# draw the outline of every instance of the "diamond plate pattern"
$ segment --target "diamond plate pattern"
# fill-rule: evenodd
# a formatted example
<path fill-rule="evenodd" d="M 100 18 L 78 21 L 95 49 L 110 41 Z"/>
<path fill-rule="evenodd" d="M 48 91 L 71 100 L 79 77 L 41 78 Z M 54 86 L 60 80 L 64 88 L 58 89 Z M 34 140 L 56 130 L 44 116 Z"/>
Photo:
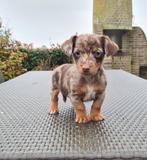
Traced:
<path fill-rule="evenodd" d="M 69 100 L 65 104 L 62 100 L 62 96 L 60 94 L 59 103 L 60 104 L 59 111 L 59 115 L 49 116 L 47 115 L 49 103 L 51 79 L 52 72 L 48 71 L 36 72 L 38 71 L 29 72 L 12 80 L 1 84 L 0 87 L 0 159 L 100 159 L 129 159 L 127 158 L 136 159 L 147 158 L 147 81 L 135 76 L 121 70 L 110 70 L 106 72 L 108 83 L 107 92 L 102 111 L 106 118 L 103 122 L 91 122 L 87 124 L 76 124 L 74 121 L 74 113 Z M 87 108 L 91 107 L 89 102 L 86 104 Z"/>

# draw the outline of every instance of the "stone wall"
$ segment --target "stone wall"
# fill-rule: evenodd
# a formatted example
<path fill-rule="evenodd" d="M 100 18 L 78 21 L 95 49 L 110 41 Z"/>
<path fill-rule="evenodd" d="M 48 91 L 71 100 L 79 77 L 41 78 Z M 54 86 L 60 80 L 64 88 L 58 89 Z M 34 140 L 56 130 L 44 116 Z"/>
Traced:
<path fill-rule="evenodd" d="M 136 74 L 134 75 L 139 75 L 140 71 L 140 66 L 147 64 L 147 40 L 144 33 L 140 27 L 133 27 L 132 30 L 126 32 L 126 33 L 123 37 L 123 48 L 122 46 L 123 51 L 127 53 L 127 55 L 131 55 L 132 59 L 131 66 L 131 73 Z"/>
<path fill-rule="evenodd" d="M 122 42 L 122 50 L 125 54 L 124 55 L 126 56 L 122 56 L 106 57 L 104 61 L 104 65 L 106 69 L 120 69 L 120 68 L 139 76 L 141 76 L 140 74 L 141 72 L 143 76 L 147 76 L 146 72 L 147 60 L 147 40 L 145 35 L 143 31 L 140 27 L 132 27 L 132 0 L 93 0 L 93 32 L 98 34 L 102 34 L 104 30 L 110 30 L 112 29 L 117 30 L 122 29 L 126 33 L 123 35 Z M 142 68 L 142 73 L 141 71 Z"/>
<path fill-rule="evenodd" d="M 94 0 L 93 3 L 93 30 L 96 34 L 98 26 L 99 27 L 105 29 L 126 29 L 124 30 L 132 29 L 132 0 Z"/>
<path fill-rule="evenodd" d="M 109 57 L 105 57 L 104 62 L 104 68 L 107 69 L 112 69 L 112 57 L 110 55 Z"/>
<path fill-rule="evenodd" d="M 115 69 L 121 69 L 131 73 L 131 59 L 132 57 L 127 55 L 125 56 L 116 56 L 112 57 L 112 68 Z"/>
<path fill-rule="evenodd" d="M 104 64 L 104 68 L 107 69 L 121 69 L 131 73 L 131 67 L 132 57 L 130 55 L 127 55 L 123 56 L 117 56 L 109 57 L 105 57 Z"/>
<path fill-rule="evenodd" d="M 141 76 L 146 79 L 147 75 L 147 67 L 143 67 L 146 66 L 147 66 L 147 40 L 144 33 L 140 27 L 133 27 L 132 30 L 126 31 L 126 32 L 123 37 L 122 44 L 122 49 L 125 54 L 124 56 L 113 56 L 112 58 L 108 57 L 105 58 L 104 65 L 106 69 L 120 69 L 120 68 L 124 70 L 139 76 Z M 144 75 L 140 75 L 141 72 Z M 141 70 L 142 68 L 142 72 Z"/>

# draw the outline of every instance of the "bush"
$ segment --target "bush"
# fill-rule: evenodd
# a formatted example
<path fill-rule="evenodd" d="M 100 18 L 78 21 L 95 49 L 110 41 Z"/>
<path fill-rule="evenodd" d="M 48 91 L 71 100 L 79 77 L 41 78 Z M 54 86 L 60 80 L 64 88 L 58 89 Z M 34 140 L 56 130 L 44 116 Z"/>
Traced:
<path fill-rule="evenodd" d="M 17 52 L 10 52 L 5 54 L 7 55 L 9 54 L 8 58 L 5 60 L 4 61 L 0 60 L 0 65 L 4 79 L 4 80 L 8 80 L 13 78 L 26 72 L 26 70 L 27 69 L 23 68 L 22 63 L 26 57 L 26 54 L 25 53 Z M 5 55 L 4 51 L 3 54 L 1 51 L 0 56 L 3 55 L 3 56 Z"/>
<path fill-rule="evenodd" d="M 56 47 L 54 47 L 49 50 L 50 65 L 49 63 L 49 65 L 51 69 L 55 68 L 55 67 L 65 63 L 70 63 L 71 61 L 71 60 L 64 52 L 59 45 Z"/>
<path fill-rule="evenodd" d="M 18 49 L 20 48 L 18 44 L 11 40 L 11 36 L 10 31 L 5 29 L 2 27 L 0 27 L 0 68 L 2 71 L 3 76 L 4 80 L 7 80 L 15 77 L 25 72 L 27 70 L 23 67 L 22 63 L 25 59 L 27 55 L 23 52 L 22 52 Z"/>
<path fill-rule="evenodd" d="M 48 50 L 46 49 L 28 49 L 30 50 L 26 50 L 27 58 L 23 63 L 23 67 L 27 69 L 27 71 L 31 71 L 32 70 L 36 67 L 41 63 L 41 61 L 48 59 Z"/>
<path fill-rule="evenodd" d="M 59 65 L 66 63 L 70 63 L 71 59 L 65 55 L 63 51 L 59 45 L 52 45 L 50 49 L 47 49 L 46 47 L 35 49 L 33 49 L 32 44 L 22 44 L 21 42 L 12 40 L 10 31 L 6 29 L 1 25 L 0 26 L 0 70 L 2 70 L 2 75 L 3 73 L 4 80 L 8 80 L 24 73 L 27 71 L 36 70 L 49 70 L 54 68 Z"/>
<path fill-rule="evenodd" d="M 25 53 L 27 53 L 27 58 L 23 63 L 23 65 L 28 71 L 33 70 L 49 70 L 54 68 L 59 65 L 66 63 L 70 63 L 70 59 L 65 55 L 63 51 L 60 47 L 59 44 L 57 47 L 53 46 L 49 49 L 45 48 L 35 49 L 29 50 Z"/>

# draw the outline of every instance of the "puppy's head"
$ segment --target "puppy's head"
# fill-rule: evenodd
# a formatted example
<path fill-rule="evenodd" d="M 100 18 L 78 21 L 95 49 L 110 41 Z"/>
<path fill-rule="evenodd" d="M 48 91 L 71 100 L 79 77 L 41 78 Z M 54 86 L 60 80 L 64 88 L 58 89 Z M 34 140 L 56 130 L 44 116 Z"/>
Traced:
<path fill-rule="evenodd" d="M 101 67 L 104 59 L 105 55 L 108 56 L 112 55 L 116 53 L 118 49 L 118 46 L 111 40 L 106 36 L 101 36 L 94 34 L 83 34 L 85 35 L 81 35 L 77 36 L 78 35 L 73 36 L 69 39 L 64 42 L 62 46 L 63 49 L 68 56 L 72 56 L 75 63 L 79 72 L 80 73 L 86 75 L 95 75 Z"/>

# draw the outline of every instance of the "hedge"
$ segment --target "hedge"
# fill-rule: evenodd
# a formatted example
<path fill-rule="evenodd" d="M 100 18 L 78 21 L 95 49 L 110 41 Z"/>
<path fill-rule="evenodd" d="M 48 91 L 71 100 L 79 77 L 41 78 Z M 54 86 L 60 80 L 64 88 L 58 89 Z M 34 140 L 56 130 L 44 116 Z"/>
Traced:
<path fill-rule="evenodd" d="M 63 51 L 59 45 L 52 45 L 49 49 L 47 48 L 41 48 L 35 49 L 29 45 L 28 44 L 24 44 L 19 41 L 12 40 L 10 31 L 6 29 L 2 26 L 0 26 L 0 70 L 2 71 L 3 77 L 5 81 L 11 79 L 28 71 L 35 70 L 49 70 L 54 68 L 59 65 L 66 63 L 70 63 L 71 62 L 70 58 L 65 55 Z"/>

